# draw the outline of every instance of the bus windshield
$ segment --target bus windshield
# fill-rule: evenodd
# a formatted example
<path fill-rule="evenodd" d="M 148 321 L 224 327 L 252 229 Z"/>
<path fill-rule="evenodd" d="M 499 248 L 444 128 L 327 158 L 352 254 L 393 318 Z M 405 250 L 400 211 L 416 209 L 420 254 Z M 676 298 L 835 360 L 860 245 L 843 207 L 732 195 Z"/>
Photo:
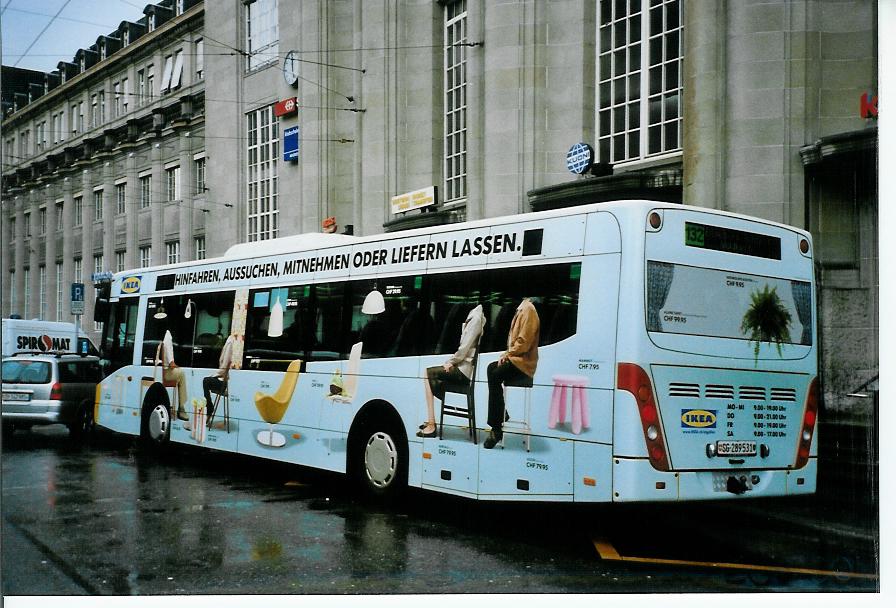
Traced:
<path fill-rule="evenodd" d="M 648 260 L 647 267 L 647 331 L 746 340 L 751 339 L 751 325 L 747 315 L 763 317 L 776 313 L 786 327 L 779 333 L 783 344 L 812 345 L 812 312 L 811 285 L 807 282 Z"/>

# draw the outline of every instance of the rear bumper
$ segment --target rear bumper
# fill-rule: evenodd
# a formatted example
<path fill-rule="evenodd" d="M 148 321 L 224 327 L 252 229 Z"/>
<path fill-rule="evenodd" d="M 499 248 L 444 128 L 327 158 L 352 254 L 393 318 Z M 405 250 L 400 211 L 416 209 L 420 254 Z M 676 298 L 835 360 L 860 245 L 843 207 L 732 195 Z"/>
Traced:
<path fill-rule="evenodd" d="M 32 401 L 27 403 L 15 402 L 2 402 L 2 420 L 7 422 L 32 424 L 37 425 L 44 424 L 67 423 L 74 419 L 75 405 L 54 401 Z"/>
<path fill-rule="evenodd" d="M 801 470 L 738 470 L 732 469 L 716 471 L 662 472 L 655 470 L 646 459 L 614 459 L 613 483 L 614 487 L 614 502 L 715 500 L 812 494 L 816 491 L 817 459 L 813 456 Z"/>

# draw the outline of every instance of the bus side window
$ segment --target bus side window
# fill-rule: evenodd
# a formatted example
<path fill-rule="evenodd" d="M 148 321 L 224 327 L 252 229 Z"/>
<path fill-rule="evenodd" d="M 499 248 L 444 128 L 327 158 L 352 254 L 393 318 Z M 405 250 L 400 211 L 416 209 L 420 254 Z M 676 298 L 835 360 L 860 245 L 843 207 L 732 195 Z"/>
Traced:
<path fill-rule="evenodd" d="M 108 374 L 124 366 L 132 364 L 134 351 L 139 299 L 135 297 L 130 298 L 123 298 L 112 304 L 109 320 L 104 326 L 103 347 L 103 354 L 109 361 Z"/>
<path fill-rule="evenodd" d="M 205 293 L 191 294 L 183 312 L 193 322 L 192 343 L 187 345 L 192 348 L 192 367 L 215 369 L 219 367 L 219 359 L 221 351 L 230 331 L 234 297 L 234 291 L 224 292 Z"/>
<path fill-rule="evenodd" d="M 330 361 L 347 358 L 352 344 L 346 342 L 345 335 L 345 328 L 346 320 L 343 311 L 345 307 L 345 291 L 347 283 L 339 282 L 314 285 L 313 295 L 313 305 L 309 305 L 308 312 L 309 329 L 308 334 L 308 361 Z"/>
<path fill-rule="evenodd" d="M 150 366 L 154 365 L 157 350 L 167 331 L 171 332 L 174 360 L 176 365 L 184 367 L 192 366 L 192 356 L 191 339 L 193 326 L 192 319 L 184 318 L 188 297 L 178 295 L 169 295 L 167 296 L 150 298 L 147 304 L 143 343 L 142 364 Z"/>
<path fill-rule="evenodd" d="M 293 360 L 305 358 L 306 346 L 296 339 L 301 334 L 297 330 L 301 326 L 302 318 L 300 307 L 296 300 L 297 294 L 304 293 L 305 287 L 286 287 L 268 288 L 250 291 L 243 358 L 243 369 L 252 370 L 274 370 L 285 371 Z"/>
<path fill-rule="evenodd" d="M 482 296 L 480 285 L 487 284 L 483 282 L 484 274 L 480 271 L 460 273 L 450 273 L 430 275 L 430 291 L 436 340 L 433 352 L 439 354 L 453 354 L 459 346 L 464 321 L 472 308 L 483 302 L 486 316 L 488 318 L 488 303 Z"/>

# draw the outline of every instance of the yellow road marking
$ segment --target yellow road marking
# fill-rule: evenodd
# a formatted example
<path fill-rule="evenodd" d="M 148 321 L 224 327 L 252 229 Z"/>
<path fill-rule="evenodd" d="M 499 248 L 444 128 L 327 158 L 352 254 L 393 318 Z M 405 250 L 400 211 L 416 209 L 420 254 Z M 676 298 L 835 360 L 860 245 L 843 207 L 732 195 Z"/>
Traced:
<path fill-rule="evenodd" d="M 650 563 L 668 565 L 690 566 L 772 572 L 853 578 L 872 580 L 880 579 L 878 574 L 872 574 L 803 568 L 720 562 L 705 562 L 701 561 L 643 557 L 625 556 L 620 555 L 610 542 L 603 539 L 593 539 L 593 543 L 601 558 L 610 561 L 621 561 L 637 563 Z"/>

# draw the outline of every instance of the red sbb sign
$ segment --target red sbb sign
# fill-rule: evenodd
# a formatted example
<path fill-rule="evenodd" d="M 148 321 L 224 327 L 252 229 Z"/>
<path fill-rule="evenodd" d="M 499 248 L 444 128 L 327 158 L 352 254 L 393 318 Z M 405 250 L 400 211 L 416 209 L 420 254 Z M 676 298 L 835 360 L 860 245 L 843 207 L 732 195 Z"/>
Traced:
<path fill-rule="evenodd" d="M 297 114 L 298 109 L 297 98 L 293 97 L 278 102 L 274 107 L 274 113 L 276 117 L 288 116 Z"/>

